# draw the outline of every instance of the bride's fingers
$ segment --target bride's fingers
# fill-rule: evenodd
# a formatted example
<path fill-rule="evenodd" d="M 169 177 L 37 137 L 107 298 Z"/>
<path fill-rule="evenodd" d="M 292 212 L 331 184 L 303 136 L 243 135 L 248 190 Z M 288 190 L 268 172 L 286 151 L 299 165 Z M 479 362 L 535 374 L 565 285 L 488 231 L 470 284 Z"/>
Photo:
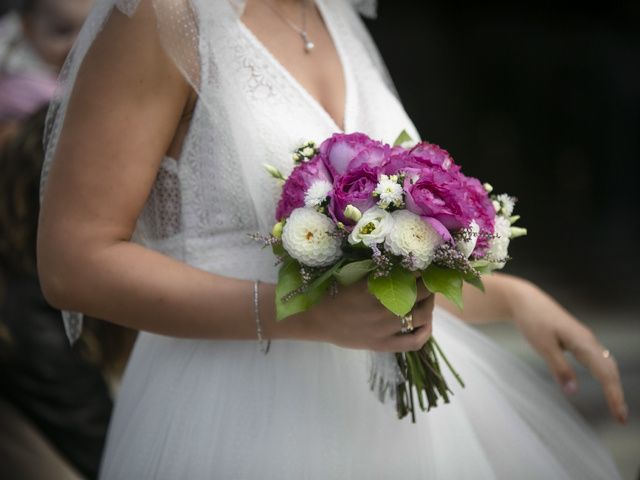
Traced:
<path fill-rule="evenodd" d="M 588 335 L 585 341 L 580 344 L 571 345 L 569 348 L 579 362 L 586 366 L 592 375 L 601 383 L 606 400 L 610 410 L 615 418 L 621 423 L 626 423 L 628 416 L 628 411 L 625 400 L 617 363 L 613 356 L 606 357 L 604 353 L 605 350 L 593 335 Z"/>
<path fill-rule="evenodd" d="M 433 295 L 425 286 L 423 281 L 419 278 L 417 280 L 417 302 L 421 302 L 431 297 L 433 297 Z"/>
<path fill-rule="evenodd" d="M 573 369 L 566 358 L 559 344 L 554 342 L 552 347 L 545 351 L 543 355 L 557 382 L 567 394 L 574 394 L 577 390 L 578 386 L 577 381 L 577 377 Z"/>

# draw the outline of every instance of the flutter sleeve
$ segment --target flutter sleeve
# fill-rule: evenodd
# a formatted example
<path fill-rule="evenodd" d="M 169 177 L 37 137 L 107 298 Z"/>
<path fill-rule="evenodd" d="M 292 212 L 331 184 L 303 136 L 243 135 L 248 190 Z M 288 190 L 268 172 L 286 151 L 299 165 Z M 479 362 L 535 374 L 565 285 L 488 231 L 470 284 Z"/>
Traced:
<path fill-rule="evenodd" d="M 64 119 L 77 76 L 83 62 L 93 43 L 108 22 L 110 17 L 117 11 L 129 17 L 133 17 L 143 2 L 153 3 L 154 21 L 157 27 L 158 37 L 167 53 L 188 82 L 199 92 L 200 88 L 200 76 L 202 69 L 199 51 L 199 24 L 198 5 L 190 0 L 96 0 L 60 72 L 54 97 L 50 104 L 45 125 L 43 140 L 45 155 L 40 184 L 40 198 L 43 198 L 47 180 L 55 155 L 59 139 L 64 126 Z M 63 311 L 62 315 L 68 339 L 72 344 L 79 338 L 82 330 L 83 314 L 79 312 Z"/>

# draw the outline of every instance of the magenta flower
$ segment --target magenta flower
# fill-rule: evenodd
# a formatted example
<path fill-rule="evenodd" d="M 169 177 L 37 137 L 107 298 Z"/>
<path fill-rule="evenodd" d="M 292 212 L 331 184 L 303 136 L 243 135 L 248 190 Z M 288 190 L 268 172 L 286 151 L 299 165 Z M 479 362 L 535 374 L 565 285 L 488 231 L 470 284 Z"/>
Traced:
<path fill-rule="evenodd" d="M 408 210 L 421 216 L 434 218 L 444 225 L 448 230 L 452 231 L 467 227 L 473 218 L 473 212 L 470 207 L 465 201 L 464 185 L 456 175 L 439 169 L 428 169 L 424 168 L 420 170 L 408 169 L 404 184 L 405 199 Z"/>
<path fill-rule="evenodd" d="M 344 211 L 347 205 L 351 204 L 357 208 L 363 213 L 367 210 L 375 205 L 376 199 L 372 196 L 378 181 L 379 168 L 370 165 L 366 163 L 362 163 L 350 170 L 344 175 L 337 178 L 334 184 L 334 190 L 330 205 L 330 213 L 334 220 L 342 222 L 348 227 L 356 223 L 352 220 L 344 217 Z"/>
<path fill-rule="evenodd" d="M 474 212 L 474 219 L 480 228 L 478 240 L 471 256 L 479 257 L 485 254 L 489 246 L 489 235 L 493 234 L 495 229 L 495 219 L 496 213 L 488 194 L 479 180 L 475 178 L 463 176 L 467 201 Z"/>
<path fill-rule="evenodd" d="M 317 180 L 325 180 L 333 184 L 332 177 L 319 155 L 311 160 L 302 163 L 295 167 L 287 179 L 283 187 L 281 196 L 276 211 L 276 220 L 279 221 L 289 216 L 294 209 L 305 206 L 305 194 L 309 187 Z"/>
<path fill-rule="evenodd" d="M 320 154 L 323 158 L 329 171 L 336 177 L 343 175 L 350 170 L 358 168 L 361 164 L 367 164 L 373 167 L 379 167 L 386 161 L 391 150 L 389 146 L 373 140 L 365 134 L 359 133 L 353 133 L 351 134 L 335 134 L 323 142 L 320 147 Z"/>
<path fill-rule="evenodd" d="M 409 168 L 418 170 L 435 168 L 447 171 L 456 172 L 460 170 L 459 166 L 455 164 L 452 158 L 447 151 L 434 144 L 424 142 L 417 145 L 410 150 L 399 147 L 395 147 L 392 151 L 389 159 L 383 168 L 383 173 L 390 175 L 402 172 Z"/>
<path fill-rule="evenodd" d="M 404 183 L 405 197 L 407 209 L 428 219 L 434 219 L 445 227 L 450 233 L 469 226 L 474 219 L 480 228 L 480 236 L 474 254 L 478 254 L 488 246 L 487 242 L 481 241 L 486 235 L 493 233 L 495 212 L 487 193 L 477 179 L 465 176 L 457 170 L 450 170 L 446 171 L 439 168 L 423 169 L 419 170 L 415 169 L 409 169 Z M 442 235 L 443 231 L 431 222 Z M 446 233 L 442 238 L 451 239 Z"/>

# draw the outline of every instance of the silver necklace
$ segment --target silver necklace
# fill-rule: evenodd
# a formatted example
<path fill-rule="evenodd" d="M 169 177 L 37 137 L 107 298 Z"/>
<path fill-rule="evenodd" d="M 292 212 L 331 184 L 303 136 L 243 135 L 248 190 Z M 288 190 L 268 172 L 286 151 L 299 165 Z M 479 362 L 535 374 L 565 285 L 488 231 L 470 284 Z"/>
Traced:
<path fill-rule="evenodd" d="M 306 14 L 307 0 L 301 0 L 302 6 L 301 10 L 302 24 L 302 28 L 296 25 L 285 16 L 272 4 L 270 0 L 264 0 L 264 2 L 273 12 L 291 28 L 299 34 L 303 41 L 303 46 L 305 53 L 310 53 L 316 45 L 309 39 L 306 29 Z"/>

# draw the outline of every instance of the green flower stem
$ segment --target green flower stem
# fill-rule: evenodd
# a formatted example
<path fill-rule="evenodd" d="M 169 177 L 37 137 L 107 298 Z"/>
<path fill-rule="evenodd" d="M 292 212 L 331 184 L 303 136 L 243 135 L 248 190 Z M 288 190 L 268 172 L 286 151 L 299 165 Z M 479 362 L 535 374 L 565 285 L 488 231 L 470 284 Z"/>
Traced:
<path fill-rule="evenodd" d="M 421 349 L 415 352 L 397 353 L 396 358 L 400 370 L 406 381 L 396 386 L 396 405 L 399 418 L 403 418 L 411 413 L 412 422 L 415 423 L 416 413 L 416 407 L 414 399 L 414 389 L 418 399 L 418 403 L 422 411 L 427 411 L 437 406 L 440 398 L 446 403 L 450 403 L 450 395 L 454 393 L 449 387 L 442 373 L 438 354 L 463 388 L 465 385 L 461 378 L 443 353 L 435 338 L 431 337 Z M 426 405 L 424 400 L 426 396 Z"/>
<path fill-rule="evenodd" d="M 464 388 L 465 384 L 460 376 L 450 363 L 447 357 L 446 357 L 438 343 L 432 335 L 429 340 L 435 347 L 442 358 L 445 362 L 447 366 L 461 386 Z"/>

